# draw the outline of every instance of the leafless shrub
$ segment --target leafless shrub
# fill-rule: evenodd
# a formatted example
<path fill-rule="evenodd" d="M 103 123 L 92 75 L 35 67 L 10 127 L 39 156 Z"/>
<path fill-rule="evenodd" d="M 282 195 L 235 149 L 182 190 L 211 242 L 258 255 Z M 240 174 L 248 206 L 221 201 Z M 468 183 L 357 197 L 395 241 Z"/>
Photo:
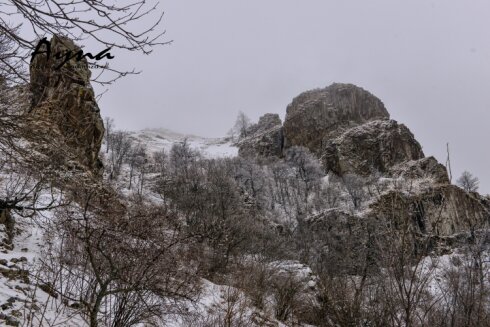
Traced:
<path fill-rule="evenodd" d="M 354 174 L 347 174 L 342 176 L 342 180 L 344 184 L 344 186 L 350 197 L 354 207 L 354 209 L 359 209 L 366 197 L 364 188 L 365 182 L 362 177 L 358 176 Z"/>
<path fill-rule="evenodd" d="M 147 206 L 135 200 L 131 203 L 127 213 L 108 211 L 104 208 L 95 206 L 91 193 L 86 193 L 81 207 L 65 207 L 57 212 L 57 217 L 48 235 L 53 240 L 46 249 L 41 267 L 41 281 L 49 284 L 65 301 L 74 303 L 90 325 L 94 327 L 102 323 L 109 326 L 132 326 L 138 323 L 152 321 L 173 310 L 181 300 L 190 300 L 196 290 L 192 263 L 183 261 L 187 257 L 184 242 L 185 236 L 174 229 L 165 212 L 156 207 Z"/>
<path fill-rule="evenodd" d="M 303 147 L 292 147 L 287 150 L 285 156 L 286 162 L 292 167 L 295 175 L 296 183 L 301 183 L 301 185 L 297 185 L 296 189 L 300 190 L 302 197 L 297 201 L 301 201 L 306 207 L 304 211 L 308 211 L 308 201 L 311 194 L 319 191 L 319 179 L 324 175 L 320 163 L 308 149 Z"/>
<path fill-rule="evenodd" d="M 222 298 L 223 300 L 218 307 L 218 312 L 213 319 L 213 326 L 224 327 L 242 327 L 250 326 L 250 318 L 248 310 L 249 308 L 248 301 L 238 289 L 229 286 L 223 291 Z"/>
<path fill-rule="evenodd" d="M 341 197 L 341 193 L 339 185 L 334 182 L 329 180 L 328 184 L 322 189 L 321 197 L 324 199 L 326 204 L 327 208 L 336 208 L 340 203 Z"/>
<path fill-rule="evenodd" d="M 489 257 L 488 246 L 486 242 L 486 231 L 480 235 L 476 236 L 473 242 L 463 248 L 460 254 L 453 257 L 452 266 L 445 267 L 444 272 L 444 277 L 439 284 L 443 298 L 436 311 L 431 317 L 431 321 L 439 321 L 440 326 L 452 326 L 456 327 L 465 326 L 490 326 L 490 309 L 488 306 L 490 299 L 490 277 L 488 268 L 489 264 Z"/>
<path fill-rule="evenodd" d="M 108 172 L 109 178 L 111 180 L 117 179 L 121 171 L 122 165 L 127 159 L 131 149 L 133 142 L 129 136 L 128 132 L 116 131 L 110 135 L 108 141 L 111 145 L 111 150 L 109 157 L 109 164 L 106 168 Z"/>
<path fill-rule="evenodd" d="M 287 276 L 284 278 L 277 278 L 272 281 L 272 291 L 275 301 L 275 317 L 282 321 L 287 321 L 294 318 L 300 305 L 300 292 L 304 286 L 301 282 L 297 280 L 292 276 Z"/>

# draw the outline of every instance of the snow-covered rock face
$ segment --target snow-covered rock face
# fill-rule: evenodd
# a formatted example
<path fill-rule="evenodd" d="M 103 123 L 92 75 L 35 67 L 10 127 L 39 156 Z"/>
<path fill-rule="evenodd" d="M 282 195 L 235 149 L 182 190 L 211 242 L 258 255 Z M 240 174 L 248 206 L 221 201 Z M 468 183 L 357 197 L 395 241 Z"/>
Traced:
<path fill-rule="evenodd" d="M 371 206 L 372 210 L 371 215 L 389 221 L 394 221 L 394 223 L 399 223 L 405 221 L 411 221 L 417 231 L 423 234 L 443 237 L 447 237 L 457 233 L 464 233 L 476 228 L 477 229 L 483 228 L 490 217 L 490 213 L 484 199 L 478 195 L 474 194 L 469 194 L 458 187 L 451 185 L 438 185 L 418 192 L 414 194 L 404 194 L 400 192 L 390 192 L 380 197 L 380 199 Z"/>
<path fill-rule="evenodd" d="M 329 87 L 305 92 L 296 97 L 288 107 L 285 122 L 283 127 L 284 141 L 284 148 L 295 146 L 304 146 L 321 158 L 327 172 L 331 171 L 338 175 L 344 175 L 350 173 L 367 176 L 376 171 L 383 173 L 387 173 L 390 167 L 408 161 L 422 159 L 424 155 L 420 145 L 407 127 L 393 120 L 389 120 L 389 114 L 381 101 L 375 96 L 359 87 L 349 84 L 333 84 Z"/>
<path fill-rule="evenodd" d="M 192 149 L 197 150 L 207 158 L 230 158 L 238 155 L 238 148 L 234 146 L 230 140 L 223 138 L 206 138 L 193 135 L 183 134 L 174 132 L 167 129 L 147 129 L 140 131 L 129 134 L 138 142 L 146 146 L 149 153 L 153 153 L 164 150 L 168 153 L 174 144 L 186 141 L 187 143 Z"/>
<path fill-rule="evenodd" d="M 402 184 L 410 185 L 410 191 L 395 189 L 385 193 L 381 192 L 375 197 L 369 189 L 369 216 L 382 218 L 388 222 L 393 215 L 413 221 L 416 230 L 423 234 L 429 233 L 443 237 L 468 231 L 470 227 L 480 226 L 486 222 L 489 216 L 489 209 L 485 201 L 477 195 L 470 196 L 458 187 L 451 186 L 446 169 L 434 157 L 425 158 L 422 148 L 407 126 L 389 119 L 389 114 L 380 99 L 363 89 L 351 84 L 333 84 L 328 87 L 305 92 L 296 97 L 288 107 L 284 124 L 281 126 L 279 119 L 269 115 L 263 116 L 272 124 L 264 124 L 266 128 L 242 141 L 240 145 L 240 156 L 279 156 L 293 146 L 304 146 L 321 159 L 325 172 L 339 176 L 353 188 L 349 193 L 365 188 L 369 179 L 376 180 L 383 178 L 402 178 Z M 273 147 L 281 137 L 282 138 L 280 151 L 263 151 Z M 355 204 L 357 212 L 363 209 Z M 327 216 L 325 220 L 333 220 Z"/>
<path fill-rule="evenodd" d="M 428 177 L 432 179 L 435 184 L 448 184 L 450 183 L 448 174 L 445 166 L 441 164 L 432 156 L 424 158 L 418 160 L 406 161 L 400 164 L 394 166 L 390 169 L 390 173 L 395 177 L 402 177 L 406 179 L 422 179 Z"/>
<path fill-rule="evenodd" d="M 420 159 L 424 157 L 420 144 L 416 141 L 413 135 L 405 125 L 399 124 L 393 120 L 379 120 L 363 124 L 359 126 L 349 129 L 338 137 L 333 139 L 329 139 L 325 147 L 322 152 L 322 158 L 327 171 L 332 171 L 338 175 L 343 175 L 347 173 L 354 173 L 360 175 L 367 176 L 376 171 L 383 173 L 388 172 L 389 168 L 408 161 Z"/>
<path fill-rule="evenodd" d="M 343 127 L 355 126 L 373 120 L 390 118 L 388 112 L 381 101 L 370 93 L 357 86 L 350 84 L 342 84 L 336 83 L 323 89 L 319 89 L 305 92 L 293 99 L 292 103 L 288 106 L 284 126 L 285 147 L 295 146 L 304 146 L 317 153 L 322 150 L 322 143 L 325 139 L 337 136 L 337 131 Z"/>
<path fill-rule="evenodd" d="M 272 114 L 268 113 L 260 117 L 258 123 L 251 126 L 247 131 L 249 135 L 240 141 L 238 145 L 239 147 L 239 156 L 252 156 L 273 157 L 271 156 L 280 157 L 282 154 L 284 140 L 282 124 L 281 120 L 277 114 Z"/>

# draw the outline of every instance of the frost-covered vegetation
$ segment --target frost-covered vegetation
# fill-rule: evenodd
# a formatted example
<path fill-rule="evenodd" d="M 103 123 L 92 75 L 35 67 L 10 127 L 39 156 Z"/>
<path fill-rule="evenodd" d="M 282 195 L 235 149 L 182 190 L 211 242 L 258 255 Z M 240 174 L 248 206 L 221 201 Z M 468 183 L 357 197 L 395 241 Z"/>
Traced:
<path fill-rule="evenodd" d="M 376 172 L 369 176 L 325 174 L 321 162 L 307 148 L 294 146 L 286 149 L 282 158 L 241 157 L 227 140 L 202 140 L 159 131 L 123 132 L 111 127 L 107 129 L 100 155 L 104 167 L 98 176 L 78 164 L 70 148 L 48 133 L 43 138 L 31 131 L 39 123 L 25 120 L 20 106 L 14 111 L 3 111 L 0 120 L 0 225 L 3 238 L 0 256 L 0 290 L 1 319 L 7 324 L 31 326 L 136 326 L 143 324 L 162 326 L 441 326 L 487 326 L 489 313 L 488 241 L 485 226 L 441 240 L 429 231 L 422 232 L 423 223 L 407 219 L 395 200 L 383 208 L 383 216 L 377 214 L 375 204 L 391 195 L 414 196 L 431 189 L 435 182 L 428 177 L 411 179 L 383 176 Z M 11 102 L 3 102 L 10 108 L 17 108 Z"/>

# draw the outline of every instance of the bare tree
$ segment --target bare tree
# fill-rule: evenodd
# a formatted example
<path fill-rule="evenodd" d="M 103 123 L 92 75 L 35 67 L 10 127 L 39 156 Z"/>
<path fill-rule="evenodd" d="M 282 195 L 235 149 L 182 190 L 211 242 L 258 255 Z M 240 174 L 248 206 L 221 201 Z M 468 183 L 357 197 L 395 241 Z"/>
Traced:
<path fill-rule="evenodd" d="M 267 198 L 269 195 L 266 191 L 266 187 L 267 177 L 263 168 L 249 158 L 238 157 L 233 160 L 232 165 L 234 169 L 234 177 L 238 184 L 246 194 L 250 196 L 254 199 L 254 203 L 257 207 L 261 208 L 265 207 L 268 200 Z"/>
<path fill-rule="evenodd" d="M 293 317 L 297 313 L 296 310 L 299 306 L 300 298 L 300 292 L 303 288 L 303 284 L 292 276 L 293 275 L 289 273 L 281 278 L 276 277 L 272 282 L 272 288 L 275 300 L 275 314 L 276 318 L 282 321 L 287 321 Z"/>
<path fill-rule="evenodd" d="M 52 240 L 45 249 L 41 267 L 40 282 L 47 285 L 66 302 L 75 303 L 91 327 L 96 327 L 100 325 L 118 327 L 134 326 L 139 323 L 157 321 L 161 320 L 165 314 L 176 308 L 180 300 L 190 300 L 196 291 L 195 274 L 191 264 L 182 262 L 187 258 L 185 244 L 186 236 L 175 229 L 171 221 L 159 207 L 146 205 L 136 199 L 131 199 L 126 213 L 107 208 L 107 203 L 97 207 L 92 190 L 83 193 L 79 206 L 65 207 L 57 212 L 56 217 L 47 233 Z"/>
<path fill-rule="evenodd" d="M 355 209 L 359 209 L 361 205 L 365 198 L 365 189 L 364 191 L 365 182 L 362 177 L 354 174 L 347 174 L 342 176 L 342 180 L 344 184 L 345 188 L 350 196 Z"/>
<path fill-rule="evenodd" d="M 15 113 L 11 115 L 7 113 L 2 117 L 0 113 L 0 223 L 5 224 L 9 243 L 13 240 L 15 222 L 13 213 L 18 216 L 31 218 L 40 212 L 51 210 L 60 206 L 66 201 L 62 200 L 63 192 L 62 188 L 55 188 L 51 182 L 50 169 L 59 165 L 54 155 L 49 161 L 49 166 L 40 158 L 33 159 L 30 149 L 22 147 L 22 138 L 18 135 L 21 128 L 21 123 Z"/>
<path fill-rule="evenodd" d="M 144 176 L 145 171 L 144 166 L 148 161 L 146 151 L 146 147 L 139 143 L 132 146 L 128 153 L 127 162 L 129 166 L 129 182 L 128 189 L 131 189 L 132 185 L 133 178 L 137 169 L 140 173 L 140 189 L 142 189 Z"/>
<path fill-rule="evenodd" d="M 26 81 L 26 70 L 32 50 L 38 41 L 47 35 L 62 35 L 68 37 L 77 42 L 82 42 L 88 38 L 96 42 L 102 49 L 107 48 L 128 51 L 134 51 L 146 54 L 151 53 L 154 46 L 166 44 L 171 41 L 162 42 L 162 37 L 165 31 L 159 31 L 158 27 L 163 17 L 163 13 L 157 8 L 158 2 L 149 3 L 145 0 L 102 1 L 76 0 L 49 0 L 44 1 L 34 0 L 10 0 L 2 2 L 0 13 L 0 47 L 7 45 L 7 56 L 0 56 L 0 74 L 12 82 Z M 125 75 L 139 73 L 134 70 L 106 68 L 102 71 L 107 71 L 113 73 L 108 79 L 102 80 L 100 77 L 102 73 L 95 76 L 94 80 L 103 84 L 108 84 Z M 28 39 L 24 35 L 35 34 L 35 39 Z M 16 25 L 8 24 L 12 21 L 19 21 Z"/>
<path fill-rule="evenodd" d="M 319 191 L 319 180 L 324 175 L 320 163 L 307 148 L 295 146 L 288 149 L 285 155 L 286 162 L 293 168 L 295 175 L 297 181 L 302 184 L 297 187 L 299 191 L 300 189 L 303 196 L 302 201 L 308 210 L 308 198 L 313 190 Z"/>
<path fill-rule="evenodd" d="M 26 70 L 21 61 L 23 59 L 18 45 L 13 41 L 11 37 L 4 33 L 0 33 L 0 85 L 12 84 L 10 83 L 14 81 L 20 77 L 25 76 Z M 9 27 L 8 25 L 3 28 L 10 28 L 12 35 L 17 36 L 19 27 Z"/>
<path fill-rule="evenodd" d="M 457 184 L 467 192 L 475 192 L 478 190 L 479 184 L 479 179 L 471 174 L 470 172 L 466 171 L 464 171 L 457 181 Z"/>
<path fill-rule="evenodd" d="M 230 131 L 229 133 L 235 141 L 245 137 L 248 135 L 248 130 L 251 125 L 251 121 L 247 115 L 241 111 L 239 111 L 235 123 L 233 127 Z"/>
<path fill-rule="evenodd" d="M 108 153 L 111 146 L 111 140 L 112 142 L 111 136 L 113 132 L 114 126 L 114 119 L 109 117 L 105 117 L 105 135 L 106 149 L 106 153 Z"/>
<path fill-rule="evenodd" d="M 168 155 L 164 148 L 161 150 L 153 154 L 153 172 L 158 174 L 153 187 L 152 190 L 159 195 L 163 202 L 163 206 L 167 209 L 167 201 L 169 186 L 171 183 L 171 173 L 169 168 Z"/>
<path fill-rule="evenodd" d="M 25 120 L 23 115 L 27 108 L 29 94 L 26 87 L 13 87 L 4 81 L 2 81 L 2 74 L 0 71 L 0 166 L 7 161 L 21 161 L 16 158 L 19 158 L 27 152 L 21 144 L 21 131 L 23 131 Z M 0 58 L 3 54 L 1 48 L 0 49 Z"/>
<path fill-rule="evenodd" d="M 132 145 L 132 141 L 127 132 L 118 131 L 113 133 L 112 132 L 110 139 L 112 150 L 109 157 L 109 164 L 107 168 L 109 171 L 109 180 L 117 179 L 120 173 L 122 165 L 127 159 L 128 155 L 130 152 Z"/>
<path fill-rule="evenodd" d="M 206 174 L 205 183 L 201 188 L 203 214 L 199 219 L 194 221 L 191 227 L 191 233 L 201 235 L 210 247 L 210 262 L 209 271 L 212 273 L 225 269 L 227 266 L 230 258 L 236 251 L 247 239 L 250 235 L 248 231 L 252 225 L 249 216 L 241 204 L 241 199 L 238 192 L 238 188 L 233 179 L 231 173 L 231 168 L 225 161 L 215 160 L 211 160 L 205 163 Z"/>

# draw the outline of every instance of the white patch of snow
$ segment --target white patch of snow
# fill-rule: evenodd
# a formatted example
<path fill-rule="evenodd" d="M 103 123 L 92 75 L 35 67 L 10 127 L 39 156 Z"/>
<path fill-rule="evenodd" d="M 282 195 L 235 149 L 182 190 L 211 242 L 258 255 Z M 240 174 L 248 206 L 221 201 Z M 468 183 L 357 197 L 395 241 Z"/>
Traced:
<path fill-rule="evenodd" d="M 203 154 L 207 158 L 217 158 L 234 157 L 238 155 L 238 148 L 232 145 L 230 140 L 223 138 L 208 138 L 191 135 L 177 133 L 166 129 L 145 129 L 145 130 L 129 133 L 136 140 L 146 145 L 148 150 L 153 153 L 164 149 L 167 153 L 174 144 L 182 142 L 186 140 L 192 149 L 197 150 Z"/>

